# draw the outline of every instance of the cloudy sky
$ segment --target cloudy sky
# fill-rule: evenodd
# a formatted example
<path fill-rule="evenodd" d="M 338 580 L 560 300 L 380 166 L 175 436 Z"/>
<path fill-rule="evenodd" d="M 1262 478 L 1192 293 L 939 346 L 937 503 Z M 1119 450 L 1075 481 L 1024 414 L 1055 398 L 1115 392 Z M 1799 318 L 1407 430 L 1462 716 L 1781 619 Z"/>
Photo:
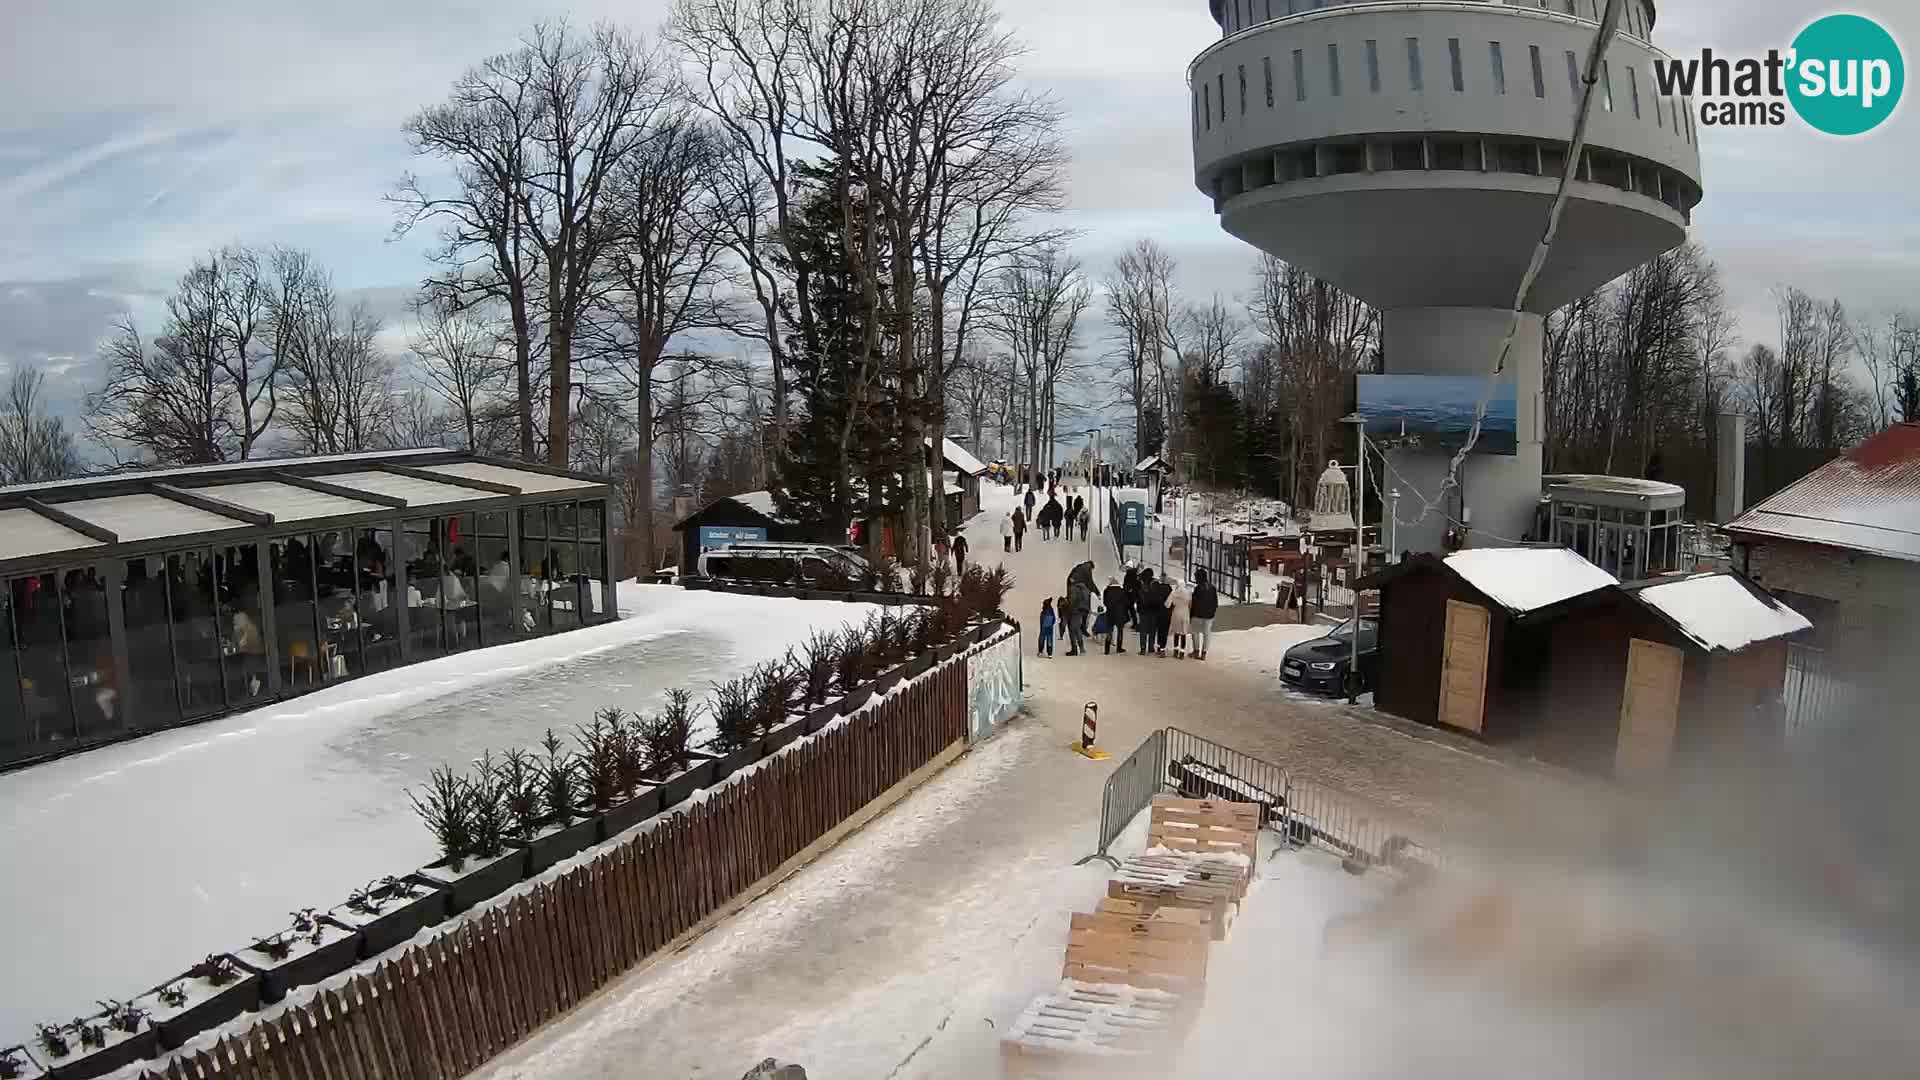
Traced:
<path fill-rule="evenodd" d="M 440 97 L 461 67 L 506 47 L 535 19 L 613 17 L 651 33 L 668 0 L 331 0 L 320 4 L 265 0 L 5 0 L 0 7 L 0 365 L 41 364 L 70 408 L 99 379 L 94 347 L 116 313 L 129 309 L 151 327 L 159 299 L 196 254 L 229 242 L 308 247 L 334 270 L 338 284 L 395 313 L 426 269 L 422 238 L 395 238 L 383 193 L 411 163 L 399 126 L 410 110 Z M 1023 72 L 1066 106 L 1074 154 L 1071 224 L 1084 231 L 1080 254 L 1096 270 L 1137 236 L 1153 235 L 1177 254 L 1189 292 L 1242 291 L 1252 253 L 1223 234 L 1191 182 L 1185 64 L 1217 34 L 1203 0 L 1000 0 L 1008 22 L 1030 48 Z M 1770 288 L 1789 282 L 1863 310 L 1920 303 L 1920 113 L 1909 100 L 1890 123 L 1866 139 L 1830 140 L 1801 129 L 1701 129 L 1707 198 L 1695 214 L 1696 234 L 1719 263 L 1749 341 L 1774 335 Z M 1665 0 L 1655 38 L 1669 52 L 1744 52 L 1784 45 L 1819 8 L 1805 0 Z M 1920 42 L 1920 7 L 1911 0 L 1863 0 L 1848 9 L 1877 18 L 1906 42 Z"/>

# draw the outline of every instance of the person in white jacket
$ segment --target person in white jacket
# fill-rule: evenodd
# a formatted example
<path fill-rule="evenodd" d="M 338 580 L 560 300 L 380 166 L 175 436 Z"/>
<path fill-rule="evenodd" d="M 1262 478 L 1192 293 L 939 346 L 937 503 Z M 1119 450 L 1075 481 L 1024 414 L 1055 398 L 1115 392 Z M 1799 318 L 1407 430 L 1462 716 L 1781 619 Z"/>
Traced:
<path fill-rule="evenodd" d="M 1182 583 L 1174 589 L 1169 599 L 1170 612 L 1168 630 L 1173 650 L 1173 655 L 1177 658 L 1183 657 L 1187 651 L 1192 595 L 1188 586 Z"/>
<path fill-rule="evenodd" d="M 1000 533 L 1003 539 L 1003 551 L 1010 554 L 1013 549 L 1013 540 L 1015 530 L 1011 512 L 1004 514 L 1000 527 Z"/>

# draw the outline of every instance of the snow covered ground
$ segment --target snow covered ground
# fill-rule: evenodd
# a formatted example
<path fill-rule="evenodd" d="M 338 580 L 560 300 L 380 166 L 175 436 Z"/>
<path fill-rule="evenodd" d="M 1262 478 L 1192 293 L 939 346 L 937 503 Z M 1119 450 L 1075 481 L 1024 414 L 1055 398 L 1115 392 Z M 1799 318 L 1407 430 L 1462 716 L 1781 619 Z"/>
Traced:
<path fill-rule="evenodd" d="M 383 875 L 409 871 L 433 860 L 431 841 L 402 793 L 444 762 L 461 767 L 485 750 L 533 746 L 548 727 L 565 733 L 603 706 L 647 711 L 676 686 L 696 691 L 779 655 L 815 631 L 865 619 L 873 606 L 740 596 L 627 583 L 620 586 L 622 621 L 547 638 L 462 654 L 348 682 L 284 703 L 111 746 L 0 776 L 0 863 L 9 868 L 0 899 L 7 977 L 0 980 L 0 1047 L 23 1040 L 36 1022 L 71 1019 L 104 998 L 127 998 L 175 974 L 211 951 L 237 949 L 257 935 L 284 928 L 291 910 L 340 902 L 352 888 Z"/>

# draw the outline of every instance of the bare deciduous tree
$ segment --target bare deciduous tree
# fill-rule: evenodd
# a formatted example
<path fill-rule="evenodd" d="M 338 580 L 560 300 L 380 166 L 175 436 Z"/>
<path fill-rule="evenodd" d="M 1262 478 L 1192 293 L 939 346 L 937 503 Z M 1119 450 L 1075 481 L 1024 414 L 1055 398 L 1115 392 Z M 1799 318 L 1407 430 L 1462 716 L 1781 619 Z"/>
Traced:
<path fill-rule="evenodd" d="M 1058 246 L 1051 245 L 1015 254 L 1004 268 L 987 316 L 993 331 L 1006 345 L 1026 391 L 1026 410 L 1022 425 L 1029 465 L 1036 469 L 1045 467 L 1044 452 L 1052 449 L 1048 433 L 1055 385 L 1076 348 L 1080 319 L 1091 301 L 1091 291 L 1084 280 L 1079 263 Z"/>
<path fill-rule="evenodd" d="M 35 366 L 24 365 L 13 370 L 8 381 L 4 402 L 0 402 L 0 485 L 31 484 L 67 478 L 81 473 L 81 463 L 73 438 L 62 419 L 51 412 L 45 392 L 45 373 Z"/>
<path fill-rule="evenodd" d="M 411 339 L 411 347 L 424 381 L 451 414 L 467 450 L 479 451 L 482 446 L 483 417 L 502 389 L 514 365 L 503 353 L 511 330 L 506 333 L 486 318 L 482 307 L 462 307 L 449 296 L 426 294 L 415 305 L 419 325 Z"/>

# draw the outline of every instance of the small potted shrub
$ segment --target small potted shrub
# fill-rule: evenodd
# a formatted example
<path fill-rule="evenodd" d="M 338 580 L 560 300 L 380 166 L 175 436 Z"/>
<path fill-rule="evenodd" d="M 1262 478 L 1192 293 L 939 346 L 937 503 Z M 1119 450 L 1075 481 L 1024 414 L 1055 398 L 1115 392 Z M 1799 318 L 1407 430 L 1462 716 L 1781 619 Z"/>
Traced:
<path fill-rule="evenodd" d="M 447 765 L 435 770 L 424 793 L 408 792 L 409 799 L 436 839 L 441 857 L 415 875 L 420 881 L 449 890 L 449 912 L 457 913 L 504 890 L 528 873 L 524 852 L 505 846 L 505 824 L 496 816 L 503 814 L 504 798 L 498 793 L 489 758 L 483 758 L 476 777 L 459 777 Z"/>
<path fill-rule="evenodd" d="M 47 1075 L 45 1071 L 25 1046 L 17 1045 L 10 1047 L 0 1048 L 0 1080 L 36 1080 Z"/>
<path fill-rule="evenodd" d="M 758 759 L 762 742 L 759 726 L 759 687 L 765 671 L 764 666 L 728 682 L 715 684 L 710 709 L 715 725 L 716 734 L 710 745 L 720 755 L 713 774 L 715 781 Z"/>
<path fill-rule="evenodd" d="M 598 815 L 583 807 L 587 800 L 586 784 L 582 781 L 583 761 L 567 749 L 552 729 L 548 729 L 541 743 L 542 753 L 537 758 L 541 784 L 543 820 L 527 846 L 529 875 L 536 874 L 596 843 L 599 839 L 601 824 Z"/>
<path fill-rule="evenodd" d="M 835 681 L 841 696 L 838 711 L 844 716 L 862 707 L 874 692 L 869 680 L 875 676 L 878 659 L 875 645 L 861 627 L 850 627 L 842 634 L 842 642 L 837 659 Z"/>
<path fill-rule="evenodd" d="M 530 841 L 540 825 L 542 815 L 543 788 L 539 761 L 526 751 L 516 748 L 505 753 L 494 768 L 494 775 L 508 819 L 508 833 L 510 841 L 524 845 Z"/>
<path fill-rule="evenodd" d="M 833 692 L 840 639 L 838 635 L 817 630 L 803 645 L 804 670 L 803 685 L 804 704 L 811 711 L 824 707 Z"/>
<path fill-rule="evenodd" d="M 424 927 L 437 924 L 448 916 L 451 889 L 410 877 L 387 876 L 352 890 L 345 902 L 331 909 L 326 917 L 335 923 L 355 930 L 361 936 L 360 959 L 373 957 L 407 940 Z"/>
<path fill-rule="evenodd" d="M 944 560 L 934 566 L 929 576 L 929 581 L 932 595 L 937 598 L 946 596 L 952 585 L 953 572 L 950 565 Z"/>
<path fill-rule="evenodd" d="M 759 687 L 759 722 L 764 741 L 763 754 L 769 754 L 804 734 L 806 722 L 803 715 L 796 720 L 795 714 L 804 714 L 807 673 L 790 651 L 785 659 L 772 667 L 763 677 Z"/>
<path fill-rule="evenodd" d="M 644 722 L 641 729 L 649 778 L 659 785 L 656 790 L 662 812 L 683 802 L 695 790 L 705 786 L 711 777 L 710 757 L 692 749 L 693 730 L 699 707 L 693 703 L 690 692 L 683 689 L 675 689 L 669 692 L 667 705 L 653 717 Z"/>
<path fill-rule="evenodd" d="M 931 572 L 928 566 L 923 562 L 914 562 L 907 572 L 909 591 L 917 596 L 926 596 Z"/>
<path fill-rule="evenodd" d="M 649 799 L 639 793 L 644 772 L 644 762 L 625 714 L 616 707 L 597 710 L 590 724 L 576 728 L 574 737 L 580 748 L 581 776 L 589 805 L 601 819 L 601 840 L 625 830 L 657 811 L 658 799 Z"/>
<path fill-rule="evenodd" d="M 178 977 L 168 980 L 135 1002 L 147 1011 L 161 1050 L 172 1050 L 205 1031 L 221 1025 L 260 1004 L 260 977 L 247 970 L 231 955 L 215 953 L 210 955 Z"/>
<path fill-rule="evenodd" d="M 362 945 L 357 929 L 337 924 L 324 917 L 315 908 L 293 912 L 288 929 L 262 938 L 236 955 L 240 963 L 261 978 L 261 1002 L 269 1004 L 277 1002 L 291 989 L 321 981 L 352 966 L 360 957 Z"/>

